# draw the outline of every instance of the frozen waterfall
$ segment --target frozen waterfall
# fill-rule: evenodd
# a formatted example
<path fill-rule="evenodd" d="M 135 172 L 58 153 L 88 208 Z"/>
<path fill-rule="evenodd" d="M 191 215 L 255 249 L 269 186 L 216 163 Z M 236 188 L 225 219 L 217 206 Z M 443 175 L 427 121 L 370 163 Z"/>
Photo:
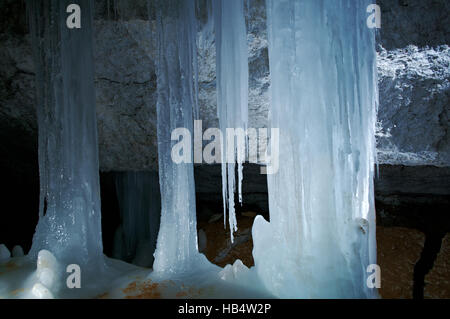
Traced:
<path fill-rule="evenodd" d="M 373 182 L 375 149 L 374 132 L 377 101 L 377 84 L 375 64 L 375 33 L 366 26 L 366 8 L 372 2 L 367 0 L 341 0 L 337 1 L 315 0 L 294 1 L 288 0 L 266 0 L 267 8 L 271 86 L 270 126 L 280 128 L 280 165 L 278 173 L 268 176 L 270 224 L 258 215 L 253 227 L 254 253 L 256 271 L 266 287 L 278 297 L 305 298 L 374 297 L 376 292 L 366 286 L 366 266 L 376 263 L 375 220 Z"/>
<path fill-rule="evenodd" d="M 192 147 L 183 150 L 188 158 L 186 162 L 176 163 L 171 159 L 172 148 L 178 141 L 179 136 L 175 136 L 173 141 L 172 131 L 180 127 L 188 134 L 184 138 L 192 139 L 194 112 L 196 108 L 196 85 L 194 80 L 196 71 L 196 36 L 197 28 L 195 12 L 195 1 L 160 0 L 156 2 L 157 50 L 157 122 L 159 173 L 161 193 L 161 222 L 155 255 L 154 270 L 158 272 L 169 273 L 178 273 L 198 269 L 198 259 L 204 257 L 198 253 L 196 218 L 195 187 L 193 169 Z"/>
<path fill-rule="evenodd" d="M 81 28 L 70 29 L 66 25 L 66 9 L 73 1 L 66 0 L 56 1 L 36 0 L 28 2 L 28 12 L 33 42 L 35 65 L 37 66 L 36 81 L 38 102 L 37 107 L 39 134 L 40 209 L 39 218 L 30 255 L 36 258 L 40 250 L 45 249 L 53 253 L 58 260 L 68 261 L 82 265 L 89 264 L 89 269 L 95 269 L 94 264 L 102 265 L 102 243 L 97 134 L 95 100 L 92 26 L 93 4 L 91 0 L 80 0 L 76 2 L 83 8 L 83 16 Z"/>

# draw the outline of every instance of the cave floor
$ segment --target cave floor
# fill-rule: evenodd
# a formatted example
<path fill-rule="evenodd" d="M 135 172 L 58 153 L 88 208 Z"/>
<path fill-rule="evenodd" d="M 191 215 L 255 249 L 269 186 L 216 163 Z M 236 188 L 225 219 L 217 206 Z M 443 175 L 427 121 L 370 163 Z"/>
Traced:
<path fill-rule="evenodd" d="M 63 286 L 69 273 L 58 276 L 58 285 L 52 286 L 52 293 L 54 298 L 113 299 L 157 299 L 162 298 L 179 299 L 212 299 L 273 298 L 273 296 L 261 289 L 256 290 L 248 287 L 253 284 L 244 284 L 231 280 L 222 280 L 222 268 L 211 264 L 194 272 L 180 275 L 161 275 L 154 272 L 150 269 L 142 268 L 116 260 L 105 257 L 108 270 L 102 275 L 92 276 L 83 278 L 81 289 L 69 289 Z M 14 299 L 18 298 L 33 299 L 37 297 L 33 292 L 33 287 L 36 283 L 40 283 L 36 275 L 36 262 L 28 257 L 19 257 L 0 264 L 0 299 Z"/>
<path fill-rule="evenodd" d="M 114 270 L 108 278 L 90 280 L 96 285 L 89 285 L 89 280 L 86 288 L 79 292 L 73 292 L 54 296 L 58 298 L 80 298 L 119 299 L 178 298 L 184 299 L 197 298 L 270 298 L 269 294 L 261 293 L 244 286 L 222 280 L 219 275 L 223 267 L 239 259 L 248 267 L 253 267 L 251 229 L 256 212 L 244 212 L 238 216 L 238 231 L 235 235 L 235 242 L 231 244 L 228 229 L 224 229 L 223 216 L 213 216 L 209 221 L 198 221 L 199 232 L 203 232 L 206 241 L 201 248 L 202 252 L 211 263 L 211 267 L 206 270 L 179 277 L 165 278 L 154 274 L 151 269 L 142 268 L 127 264 L 121 261 L 106 258 L 108 265 Z M 425 236 L 422 232 L 410 228 L 377 226 L 378 263 L 381 268 L 381 287 L 379 291 L 382 298 L 397 299 L 407 299 L 412 298 L 414 267 L 424 247 Z M 35 281 L 33 277 L 36 269 L 36 262 L 26 257 L 19 257 L 0 264 L 0 298 L 31 298 L 31 288 Z M 425 277 L 424 298 L 450 298 L 450 234 L 446 234 L 441 249 L 432 269 Z"/>

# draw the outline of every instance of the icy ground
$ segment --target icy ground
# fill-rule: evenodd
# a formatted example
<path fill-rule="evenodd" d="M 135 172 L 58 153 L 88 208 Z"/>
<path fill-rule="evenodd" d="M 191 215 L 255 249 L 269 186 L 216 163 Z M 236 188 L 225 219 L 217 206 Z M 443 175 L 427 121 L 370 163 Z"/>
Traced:
<path fill-rule="evenodd" d="M 238 260 L 234 264 L 221 268 L 207 262 L 205 267 L 192 273 L 186 273 L 171 277 L 151 271 L 152 269 L 138 267 L 121 261 L 105 257 L 105 272 L 84 278 L 81 272 L 81 288 L 67 289 L 66 281 L 70 274 L 65 272 L 58 263 L 52 254 L 47 251 L 40 251 L 37 261 L 27 256 L 7 258 L 0 261 L 0 299 L 14 299 L 18 298 L 35 299 L 70 298 L 102 298 L 107 299 L 138 298 L 142 299 L 167 298 L 273 298 L 258 282 L 254 272 L 250 270 Z M 250 286 L 259 288 L 250 290 Z"/>

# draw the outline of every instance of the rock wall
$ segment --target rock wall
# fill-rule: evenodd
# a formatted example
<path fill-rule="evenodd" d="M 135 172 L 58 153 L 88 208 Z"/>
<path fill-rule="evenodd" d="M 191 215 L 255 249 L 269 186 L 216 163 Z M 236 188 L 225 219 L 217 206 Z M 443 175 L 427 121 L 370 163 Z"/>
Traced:
<path fill-rule="evenodd" d="M 449 80 L 450 68 L 448 1 L 392 0 L 378 1 L 382 9 L 382 27 L 378 35 L 378 67 L 380 95 L 378 135 L 378 151 L 380 163 L 413 165 L 429 165 L 446 166 L 450 164 Z M 155 75 L 154 58 L 154 21 L 148 23 L 146 1 L 138 0 L 133 7 L 126 1 L 117 1 L 96 0 L 95 46 L 97 110 L 99 137 L 100 166 L 102 170 L 142 170 L 155 169 L 157 164 Z M 5 0 L 0 5 L 0 60 L 4 62 L 0 67 L 0 137 L 7 139 L 14 138 L 19 130 L 28 140 L 27 147 L 36 147 L 36 124 L 34 90 L 34 68 L 31 56 L 30 40 L 27 31 L 23 1 Z M 249 126 L 254 127 L 266 127 L 270 85 L 264 0 L 250 0 L 247 12 L 249 55 Z M 202 22 L 199 28 L 198 46 L 199 70 L 199 101 L 203 128 L 218 127 L 216 113 L 215 71 L 215 54 L 213 30 L 208 22 L 204 0 L 200 1 L 199 15 Z M 11 19 L 12 14 L 19 19 Z"/>

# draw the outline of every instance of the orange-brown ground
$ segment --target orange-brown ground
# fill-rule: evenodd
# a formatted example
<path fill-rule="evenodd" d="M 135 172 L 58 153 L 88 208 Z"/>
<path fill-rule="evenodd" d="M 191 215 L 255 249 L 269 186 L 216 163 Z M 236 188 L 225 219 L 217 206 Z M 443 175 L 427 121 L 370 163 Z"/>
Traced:
<path fill-rule="evenodd" d="M 156 299 L 161 298 L 161 293 L 159 289 L 160 284 L 154 283 L 150 280 L 148 280 L 141 282 L 133 282 L 129 284 L 126 288 L 122 290 L 125 295 L 127 299 Z"/>
<path fill-rule="evenodd" d="M 170 280 L 166 280 L 160 283 L 154 282 L 150 279 L 148 279 L 143 281 L 139 280 L 134 281 L 128 284 L 128 286 L 122 290 L 125 299 L 148 299 L 171 298 L 181 298 L 185 299 L 204 298 L 213 292 L 213 287 L 196 288 L 198 287 L 185 286 L 184 284 L 178 285 L 174 282 Z M 106 299 L 110 297 L 107 292 L 104 294 L 100 295 L 96 298 L 102 299 Z"/>
<path fill-rule="evenodd" d="M 425 237 L 423 233 L 413 229 L 394 227 L 377 227 L 377 247 L 378 263 L 381 269 L 381 286 L 380 293 L 383 298 L 412 298 L 413 276 L 414 265 L 420 257 L 421 252 L 423 248 Z"/>
<path fill-rule="evenodd" d="M 248 240 L 243 243 L 231 246 L 230 234 L 228 224 L 226 229 L 224 229 L 223 217 L 214 222 L 198 222 L 198 229 L 202 229 L 205 233 L 207 238 L 207 244 L 206 248 L 203 252 L 210 261 L 221 267 L 231 264 L 237 259 L 241 259 L 244 264 L 248 267 L 254 266 L 254 262 L 252 254 L 253 244 L 251 238 L 251 229 L 253 224 L 253 220 L 256 215 L 257 214 L 248 212 L 245 216 L 238 217 L 238 230 L 234 235 L 235 238 L 242 236 L 249 237 L 250 240 Z M 217 256 L 226 249 L 230 249 L 225 258 L 219 261 L 216 260 Z"/>

